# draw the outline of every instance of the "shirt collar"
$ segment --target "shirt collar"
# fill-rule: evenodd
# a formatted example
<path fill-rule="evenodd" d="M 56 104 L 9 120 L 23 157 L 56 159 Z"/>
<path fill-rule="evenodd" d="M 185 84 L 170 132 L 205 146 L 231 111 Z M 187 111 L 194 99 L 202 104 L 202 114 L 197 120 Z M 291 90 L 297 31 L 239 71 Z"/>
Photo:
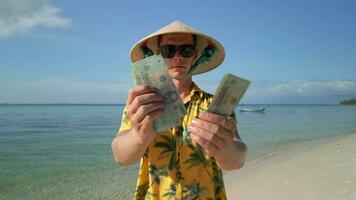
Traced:
<path fill-rule="evenodd" d="M 198 95 L 201 99 L 203 96 L 203 91 L 193 82 L 192 88 L 189 95 L 185 98 L 183 102 L 185 103 L 183 104 L 185 104 L 190 101 L 191 101 L 192 97 L 196 95 Z"/>

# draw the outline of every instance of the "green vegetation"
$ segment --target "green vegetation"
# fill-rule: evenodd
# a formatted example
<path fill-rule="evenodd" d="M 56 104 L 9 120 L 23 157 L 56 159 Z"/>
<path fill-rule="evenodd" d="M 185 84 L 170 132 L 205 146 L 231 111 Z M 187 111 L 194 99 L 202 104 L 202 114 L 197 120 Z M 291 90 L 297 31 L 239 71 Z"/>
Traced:
<path fill-rule="evenodd" d="M 339 103 L 342 105 L 356 105 L 356 99 L 353 98 L 349 100 L 344 100 Z"/>

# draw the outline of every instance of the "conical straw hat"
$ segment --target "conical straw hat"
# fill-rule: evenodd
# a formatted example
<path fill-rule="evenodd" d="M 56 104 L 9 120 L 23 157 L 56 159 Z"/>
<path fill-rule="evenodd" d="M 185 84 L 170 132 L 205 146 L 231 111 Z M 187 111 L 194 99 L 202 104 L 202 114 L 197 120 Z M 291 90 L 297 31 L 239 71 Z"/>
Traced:
<path fill-rule="evenodd" d="M 158 36 L 171 33 L 180 33 L 195 34 L 197 37 L 197 58 L 193 64 L 190 73 L 193 75 L 200 74 L 211 70 L 219 66 L 223 61 L 225 56 L 225 52 L 223 47 L 218 41 L 211 37 L 202 33 L 191 27 L 179 21 L 175 21 L 170 24 L 147 36 L 136 43 L 132 48 L 130 52 L 130 58 L 133 63 L 153 54 L 158 54 Z"/>

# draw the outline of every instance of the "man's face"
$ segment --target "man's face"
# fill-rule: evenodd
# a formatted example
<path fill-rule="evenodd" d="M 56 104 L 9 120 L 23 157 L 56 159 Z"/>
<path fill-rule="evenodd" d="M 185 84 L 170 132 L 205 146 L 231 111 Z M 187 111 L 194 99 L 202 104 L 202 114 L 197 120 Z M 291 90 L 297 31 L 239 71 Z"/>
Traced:
<path fill-rule="evenodd" d="M 164 60 L 172 77 L 176 79 L 180 80 L 186 77 L 186 75 L 189 71 L 192 64 L 195 59 L 197 54 L 195 50 L 193 55 L 189 57 L 185 57 L 180 54 L 179 50 L 176 49 L 175 55 L 171 58 L 164 58 Z M 162 36 L 161 39 L 160 43 L 160 47 L 162 47 L 166 45 L 173 45 L 177 46 L 184 45 L 195 45 L 195 42 L 192 35 L 190 34 L 175 33 L 173 34 L 167 34 Z"/>

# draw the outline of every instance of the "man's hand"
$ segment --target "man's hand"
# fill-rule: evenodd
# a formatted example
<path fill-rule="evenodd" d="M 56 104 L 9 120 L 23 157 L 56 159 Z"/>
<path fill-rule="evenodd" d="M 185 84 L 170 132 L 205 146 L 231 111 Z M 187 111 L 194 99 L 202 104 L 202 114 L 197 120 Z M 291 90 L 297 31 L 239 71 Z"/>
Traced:
<path fill-rule="evenodd" d="M 189 129 L 190 133 L 190 137 L 202 147 L 206 152 L 210 156 L 214 157 L 218 163 L 223 169 L 228 170 L 236 169 L 240 168 L 244 165 L 246 153 L 246 145 L 241 141 L 240 137 L 237 132 L 237 127 L 235 121 L 231 119 L 215 114 L 207 112 L 203 112 L 199 114 L 198 119 L 194 119 Z"/>
<path fill-rule="evenodd" d="M 117 163 L 123 165 L 127 165 L 137 163 L 141 159 L 145 152 L 147 148 L 155 137 L 156 135 L 153 125 L 153 120 L 160 116 L 163 112 L 163 108 L 164 106 L 162 97 L 157 94 L 156 89 L 148 86 L 136 86 L 131 89 L 129 93 L 128 98 L 126 105 L 127 113 L 127 117 L 132 121 L 133 128 L 125 132 L 125 134 L 118 134 L 118 137 L 115 138 L 112 143 L 112 149 L 114 157 Z"/>
<path fill-rule="evenodd" d="M 224 154 L 228 147 L 232 145 L 234 139 L 234 135 L 236 135 L 236 130 L 237 130 L 235 121 L 232 120 L 219 115 L 207 112 L 203 112 L 199 114 L 199 118 L 193 120 L 191 125 L 189 128 L 190 133 L 190 137 L 195 141 L 205 150 L 207 154 L 214 157 L 218 157 L 223 154 Z"/>
<path fill-rule="evenodd" d="M 126 105 L 127 109 L 127 117 L 131 120 L 138 138 L 142 142 L 151 142 L 154 138 L 156 134 L 153 125 L 153 120 L 157 118 L 163 114 L 164 103 L 162 97 L 158 95 L 155 88 L 148 86 L 136 86 L 131 89 L 129 93 L 128 98 Z"/>

